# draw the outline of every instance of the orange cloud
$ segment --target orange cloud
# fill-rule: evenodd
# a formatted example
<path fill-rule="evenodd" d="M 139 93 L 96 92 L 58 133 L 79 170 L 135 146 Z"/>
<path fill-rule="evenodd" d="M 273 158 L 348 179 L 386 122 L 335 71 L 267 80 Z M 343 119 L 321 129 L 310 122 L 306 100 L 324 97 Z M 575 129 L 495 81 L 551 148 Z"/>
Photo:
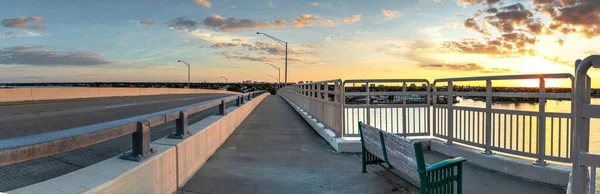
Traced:
<path fill-rule="evenodd" d="M 361 20 L 362 15 L 360 14 L 356 15 L 352 15 L 351 17 L 345 17 L 343 20 L 344 23 L 355 23 Z"/>
<path fill-rule="evenodd" d="M 382 15 L 386 17 L 387 18 L 393 18 L 399 15 L 400 13 L 399 11 L 395 10 L 382 9 L 381 12 L 382 10 Z"/>
<path fill-rule="evenodd" d="M 297 28 L 302 28 L 306 26 L 320 25 L 327 26 L 334 26 L 336 25 L 332 20 L 326 19 L 321 18 L 320 16 L 307 14 L 303 14 L 291 22 L 291 25 Z"/>
<path fill-rule="evenodd" d="M 209 8 L 213 7 L 211 6 L 211 2 L 208 0 L 195 0 L 195 3 L 202 6 Z"/>

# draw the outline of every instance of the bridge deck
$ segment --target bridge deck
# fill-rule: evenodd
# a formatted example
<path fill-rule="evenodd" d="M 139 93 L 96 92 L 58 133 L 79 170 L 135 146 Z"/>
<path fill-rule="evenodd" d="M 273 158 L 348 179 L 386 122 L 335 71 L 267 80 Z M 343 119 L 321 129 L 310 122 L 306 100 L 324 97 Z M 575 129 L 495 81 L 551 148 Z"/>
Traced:
<path fill-rule="evenodd" d="M 246 119 L 222 146 L 188 182 L 178 193 L 337 193 L 414 193 L 415 191 L 385 173 L 381 168 L 375 167 L 370 169 L 367 174 L 360 173 L 360 160 L 358 155 L 336 153 L 284 100 L 277 96 L 268 96 Z M 499 174 L 467 165 L 464 170 L 465 193 L 565 193 L 562 189 L 550 186 L 538 184 Z M 444 159 L 444 156 L 428 153 L 426 157 L 427 162 L 432 163 Z"/>

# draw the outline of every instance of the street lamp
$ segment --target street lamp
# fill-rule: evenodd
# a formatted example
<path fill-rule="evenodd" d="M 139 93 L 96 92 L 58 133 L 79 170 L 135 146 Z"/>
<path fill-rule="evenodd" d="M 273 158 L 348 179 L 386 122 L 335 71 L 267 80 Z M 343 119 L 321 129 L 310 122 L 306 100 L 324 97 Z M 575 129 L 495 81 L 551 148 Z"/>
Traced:
<path fill-rule="evenodd" d="M 189 64 L 182 60 L 178 60 L 178 62 L 180 62 L 186 64 L 188 68 L 188 88 L 191 88 L 190 81 L 190 64 Z"/>
<path fill-rule="evenodd" d="M 288 43 L 286 42 L 269 35 L 261 32 L 256 32 L 256 34 L 261 34 L 266 36 L 272 39 L 278 43 L 284 46 L 285 46 L 285 74 L 284 79 L 285 81 L 284 86 L 287 86 L 287 77 L 288 55 Z"/>
<path fill-rule="evenodd" d="M 277 90 L 279 90 L 280 86 L 280 68 L 274 65 L 269 63 L 264 63 L 267 64 L 278 70 L 278 76 L 277 83 L 278 81 L 277 86 Z"/>
<path fill-rule="evenodd" d="M 226 85 L 228 83 L 228 79 L 226 77 L 222 76 L 219 77 L 225 79 L 226 83 L 225 81 Z"/>

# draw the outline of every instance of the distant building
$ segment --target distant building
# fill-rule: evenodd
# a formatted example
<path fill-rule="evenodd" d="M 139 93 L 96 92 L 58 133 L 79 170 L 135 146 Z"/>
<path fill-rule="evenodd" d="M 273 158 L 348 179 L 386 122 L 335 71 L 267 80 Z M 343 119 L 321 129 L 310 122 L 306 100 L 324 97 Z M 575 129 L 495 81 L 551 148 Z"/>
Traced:
<path fill-rule="evenodd" d="M 299 81 L 298 84 L 303 84 L 305 82 L 303 81 Z"/>
<path fill-rule="evenodd" d="M 370 87 L 376 87 L 376 84 L 370 84 Z"/>
<path fill-rule="evenodd" d="M 416 88 L 416 84 L 414 83 L 412 83 L 412 85 L 411 83 L 409 87 L 412 88 Z"/>
<path fill-rule="evenodd" d="M 250 80 L 246 80 L 241 82 L 244 84 L 250 84 L 254 81 Z"/>
<path fill-rule="evenodd" d="M 424 83 L 423 85 L 422 83 L 422 87 L 425 88 L 427 87 L 427 84 Z"/>

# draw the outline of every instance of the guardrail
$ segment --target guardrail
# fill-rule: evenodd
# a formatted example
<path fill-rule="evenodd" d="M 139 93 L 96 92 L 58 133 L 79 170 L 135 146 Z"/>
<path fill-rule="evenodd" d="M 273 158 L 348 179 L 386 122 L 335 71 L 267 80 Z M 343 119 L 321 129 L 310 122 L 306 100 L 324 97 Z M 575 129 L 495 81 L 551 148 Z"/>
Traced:
<path fill-rule="evenodd" d="M 573 88 L 573 76 L 569 74 L 533 74 L 531 75 L 515 75 L 438 79 L 431 85 L 424 79 L 382 79 L 360 80 L 333 80 L 305 83 L 282 88 L 279 93 L 303 109 L 319 122 L 336 132 L 336 137 L 348 137 L 357 136 L 356 123 L 363 121 L 389 132 L 404 136 L 432 136 L 444 139 L 450 144 L 455 142 L 484 149 L 484 154 L 490 154 L 495 151 L 538 159 L 534 164 L 547 165 L 546 160 L 565 162 L 572 162 L 573 126 L 571 116 L 574 107 L 571 101 L 571 113 L 546 111 L 546 99 L 572 99 L 574 91 L 559 93 L 546 92 L 546 79 L 569 79 Z M 535 92 L 497 92 L 492 86 L 492 81 L 528 80 L 539 79 L 539 90 Z M 510 110 L 497 108 L 492 105 L 495 98 L 534 98 L 540 107 L 537 111 Z M 477 107 L 454 106 L 454 96 L 485 97 L 485 108 Z M 485 82 L 485 92 L 467 91 L 455 91 L 453 83 L 458 82 L 471 82 L 473 81 Z M 373 83 L 402 83 L 402 91 L 371 91 L 378 87 L 369 85 Z M 412 82 L 425 84 L 426 91 L 408 91 L 406 85 Z M 426 96 L 426 102 L 414 104 L 406 103 L 411 96 Z M 372 97 L 376 98 L 381 96 L 394 97 L 394 102 L 372 103 Z M 347 84 L 362 83 L 359 91 L 347 91 Z M 365 101 L 361 104 L 347 100 L 358 96 Z M 447 83 L 447 91 L 438 91 L 438 86 L 443 82 Z M 403 103 L 397 103 L 399 99 Z"/>
<path fill-rule="evenodd" d="M 172 109 L 144 115 L 113 121 L 58 131 L 6 139 L 0 139 L 0 166 L 26 161 L 65 152 L 95 144 L 126 135 L 132 134 L 132 151 L 126 153 L 121 156 L 122 159 L 137 161 L 142 161 L 151 156 L 155 152 L 150 146 L 150 128 L 157 125 L 166 123 L 176 121 L 176 130 L 168 137 L 175 138 L 185 138 L 189 136 L 188 125 L 188 115 L 215 107 L 219 107 L 219 114 L 226 114 L 225 109 L 226 103 L 236 101 L 237 106 L 243 105 L 245 100 L 249 100 L 265 92 L 263 91 L 258 91 L 249 93 L 236 95 Z"/>
<path fill-rule="evenodd" d="M 330 80 L 306 83 L 289 86 L 280 89 L 280 93 L 279 94 L 289 99 L 307 112 L 325 126 L 333 131 L 334 131 L 336 137 L 342 137 L 343 129 L 342 113 L 343 107 L 343 102 L 341 98 L 343 91 L 341 86 L 342 82 L 339 78 L 338 80 Z"/>
<path fill-rule="evenodd" d="M 600 55 L 595 55 L 587 57 L 583 60 L 578 60 L 575 65 L 576 69 L 574 90 L 575 90 L 574 100 L 575 102 L 573 118 L 574 128 L 575 129 L 574 136 L 572 153 L 573 161 L 572 169 L 571 189 L 568 193 L 577 194 L 591 193 L 596 193 L 596 171 L 600 164 L 600 155 L 589 153 L 590 131 L 590 118 L 600 118 L 600 105 L 594 105 L 590 104 L 591 80 L 587 73 L 590 68 L 600 68 Z M 590 180 L 588 183 L 588 176 Z"/>
<path fill-rule="evenodd" d="M 343 82 L 344 90 L 344 113 L 343 117 L 344 125 L 344 136 L 359 136 L 357 123 L 362 122 L 388 132 L 404 136 L 425 136 L 430 134 L 429 128 L 430 112 L 429 106 L 431 102 L 430 95 L 430 84 L 428 80 L 424 79 L 365 79 L 363 80 L 346 80 Z M 384 83 L 389 84 L 402 83 L 401 91 L 375 91 L 379 88 L 373 85 L 376 83 Z M 407 83 L 422 83 L 427 84 L 423 91 L 407 91 Z M 390 103 L 375 103 L 378 99 L 393 97 Z M 346 84 L 361 84 L 361 87 L 346 87 Z M 348 88 L 360 91 L 353 91 L 347 92 Z M 359 99 L 353 101 L 356 103 L 350 103 L 353 98 Z M 359 103 L 364 99 L 365 103 Z"/>
<path fill-rule="evenodd" d="M 545 160 L 571 162 L 570 152 L 572 135 L 571 118 L 571 113 L 550 113 L 545 110 L 546 99 L 572 99 L 573 91 L 569 93 L 546 93 L 545 79 L 570 79 L 573 86 L 573 76 L 569 74 L 536 74 L 534 75 L 516 75 L 437 79 L 433 83 L 433 98 L 437 99 L 440 95 L 447 99 L 457 96 L 485 97 L 486 108 L 453 106 L 453 100 L 447 100 L 447 104 L 438 104 L 434 99 L 432 120 L 433 130 L 433 136 L 446 139 L 448 144 L 457 142 L 485 149 L 484 153 L 491 154 L 492 150 L 529 157 L 537 158 L 535 164 L 546 165 Z M 493 92 L 492 81 L 505 80 L 524 80 L 527 79 L 539 79 L 539 89 L 537 93 L 517 92 Z M 492 104 L 494 97 L 536 98 L 539 105 L 539 111 L 508 110 L 493 108 Z M 454 91 L 454 82 L 468 82 L 471 81 L 486 81 L 486 92 Z M 447 91 L 439 92 L 435 86 L 442 82 L 447 83 Z"/>

